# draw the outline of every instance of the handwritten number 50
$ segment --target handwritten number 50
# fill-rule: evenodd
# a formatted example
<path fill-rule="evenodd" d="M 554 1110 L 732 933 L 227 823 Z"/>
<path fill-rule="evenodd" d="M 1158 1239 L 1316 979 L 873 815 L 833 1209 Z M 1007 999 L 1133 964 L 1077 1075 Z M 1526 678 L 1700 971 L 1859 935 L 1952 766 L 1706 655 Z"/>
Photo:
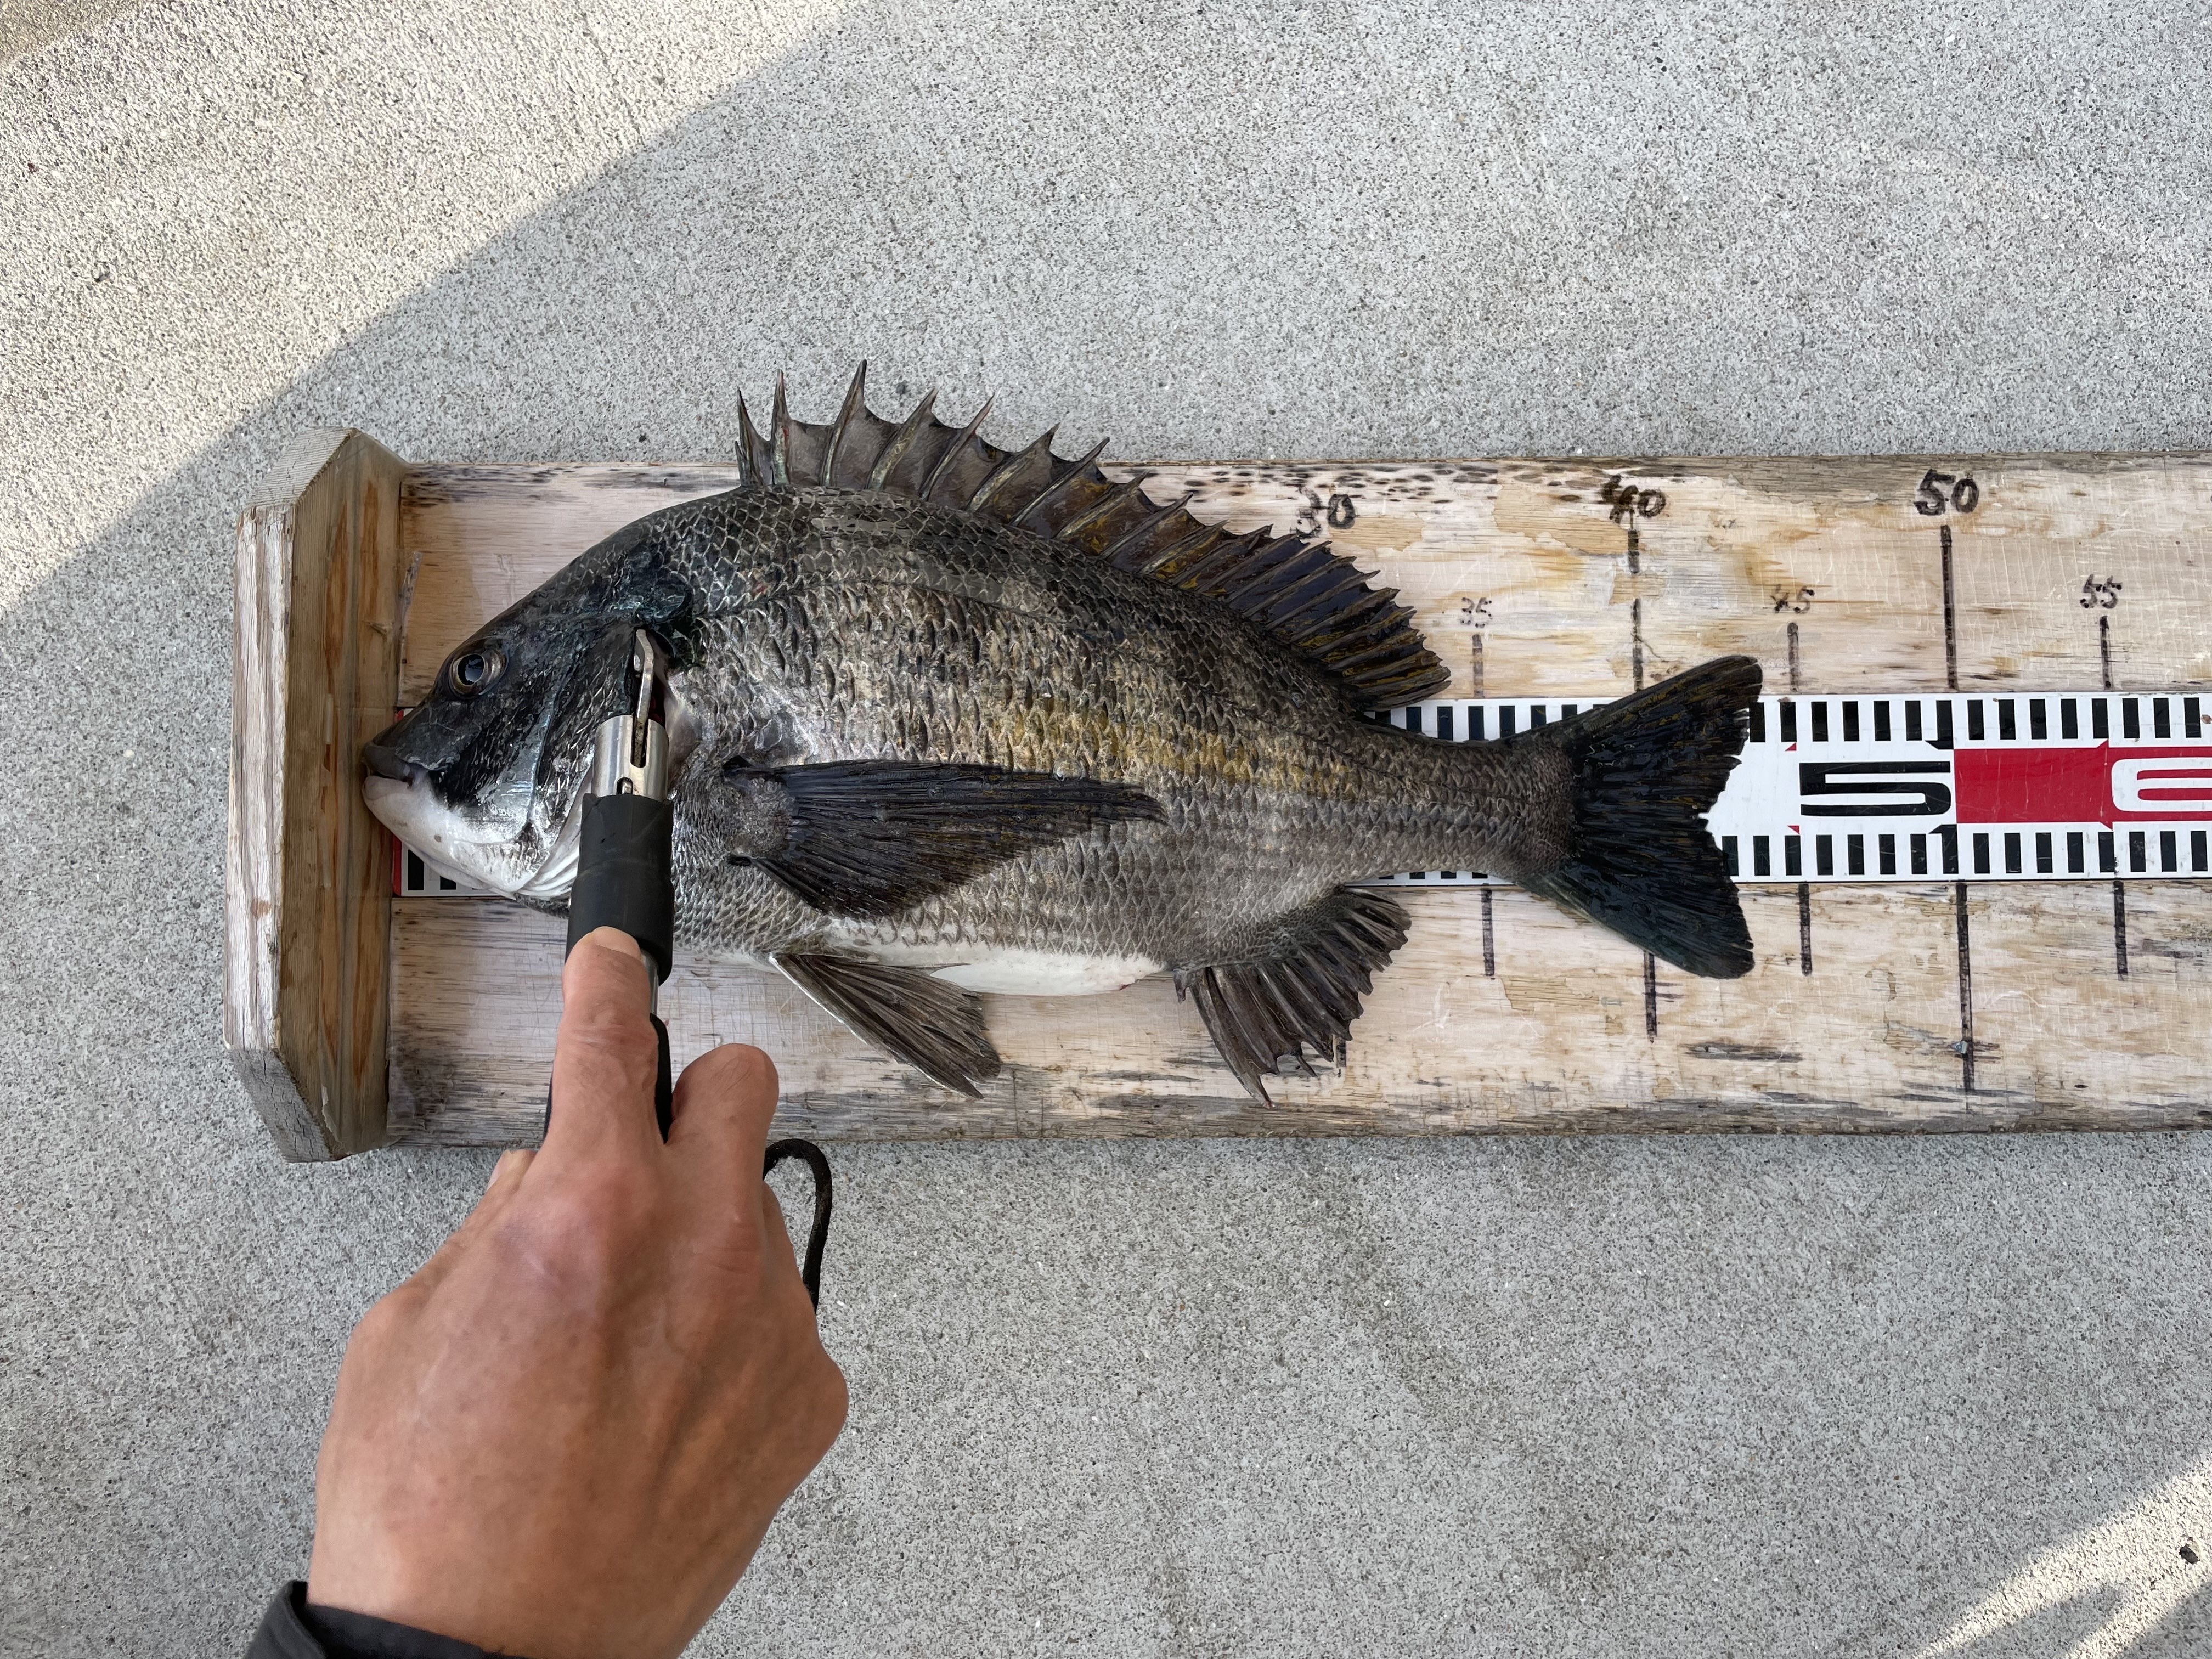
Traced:
<path fill-rule="evenodd" d="M 1924 473 L 1913 498 L 1914 509 L 1923 516 L 1937 517 L 1948 509 L 1962 514 L 1972 513 L 1978 504 L 1981 490 L 1972 476 L 1947 474 L 1930 469 Z"/>

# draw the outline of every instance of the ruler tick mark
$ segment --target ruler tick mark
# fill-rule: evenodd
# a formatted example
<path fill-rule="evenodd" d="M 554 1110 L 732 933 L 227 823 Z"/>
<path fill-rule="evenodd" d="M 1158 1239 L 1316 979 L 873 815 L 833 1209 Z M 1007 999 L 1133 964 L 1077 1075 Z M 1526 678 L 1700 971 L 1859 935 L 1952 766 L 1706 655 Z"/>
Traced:
<path fill-rule="evenodd" d="M 1954 883 L 1954 923 L 1957 948 L 1957 973 L 1961 1039 L 1956 1048 L 1962 1062 L 1962 1091 L 1972 1095 L 1976 1087 L 1976 1060 L 1973 1021 L 1970 931 L 1966 882 Z"/>
<path fill-rule="evenodd" d="M 2124 882 L 2116 875 L 2112 882 L 2113 936 L 2116 975 L 2125 979 L 2129 975 L 2129 959 L 2124 889 Z"/>
<path fill-rule="evenodd" d="M 1958 689 L 1954 568 L 1954 546 L 1952 528 L 1946 524 L 1939 528 L 1941 554 L 1944 641 L 1948 690 L 1955 692 Z"/>

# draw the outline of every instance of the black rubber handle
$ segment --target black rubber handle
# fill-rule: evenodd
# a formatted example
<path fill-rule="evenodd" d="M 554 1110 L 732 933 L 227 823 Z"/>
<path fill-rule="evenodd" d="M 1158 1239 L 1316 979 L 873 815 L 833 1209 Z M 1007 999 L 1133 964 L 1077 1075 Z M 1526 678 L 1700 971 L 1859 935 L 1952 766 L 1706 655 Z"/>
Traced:
<path fill-rule="evenodd" d="M 567 950 L 599 926 L 614 927 L 636 941 L 659 984 L 666 981 L 672 962 L 674 895 L 672 869 L 672 810 L 669 803 L 636 795 L 620 794 L 594 797 L 585 805 L 577 873 L 570 898 Z M 667 1029 L 657 1014 L 652 1018 L 659 1048 L 655 1097 L 656 1121 L 664 1141 L 669 1133 L 672 1110 L 672 1071 Z"/>
<path fill-rule="evenodd" d="M 665 983 L 672 962 L 674 897 L 672 868 L 672 808 L 669 803 L 636 795 L 619 794 L 593 797 L 585 806 L 578 869 L 569 902 L 568 949 L 599 926 L 611 926 L 630 936 L 656 963 L 658 981 Z"/>

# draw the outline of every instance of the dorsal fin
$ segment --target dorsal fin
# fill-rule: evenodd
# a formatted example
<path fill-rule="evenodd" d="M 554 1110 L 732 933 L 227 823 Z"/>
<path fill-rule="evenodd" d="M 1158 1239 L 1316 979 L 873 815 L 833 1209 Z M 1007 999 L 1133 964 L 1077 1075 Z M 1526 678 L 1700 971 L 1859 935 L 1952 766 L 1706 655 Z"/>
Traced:
<path fill-rule="evenodd" d="M 792 419 L 780 375 L 769 431 L 757 431 L 741 397 L 739 455 L 746 489 L 825 484 L 885 490 L 974 513 L 1080 546 L 1121 568 L 1220 601 L 1339 678 L 1358 707 L 1385 708 L 1437 694 L 1449 674 L 1412 626 L 1412 611 L 1316 537 L 1261 531 L 1238 535 L 1197 519 L 1182 501 L 1162 506 L 1147 498 L 1138 479 L 1117 485 L 1097 465 L 1104 444 L 1073 461 L 1054 454 L 1050 431 L 1019 450 L 1002 450 L 978 435 L 988 404 L 959 428 L 933 418 L 932 392 L 902 422 L 883 419 L 866 408 L 864 362 L 832 422 L 818 424 Z"/>

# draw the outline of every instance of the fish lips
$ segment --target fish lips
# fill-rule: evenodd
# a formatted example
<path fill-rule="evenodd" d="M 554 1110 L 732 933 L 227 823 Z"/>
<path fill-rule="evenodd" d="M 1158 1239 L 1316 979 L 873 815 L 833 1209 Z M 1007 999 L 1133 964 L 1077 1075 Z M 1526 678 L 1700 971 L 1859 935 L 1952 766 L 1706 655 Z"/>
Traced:
<path fill-rule="evenodd" d="M 495 890 L 520 901 L 550 903 L 563 899 L 574 884 L 580 856 L 581 826 L 586 797 L 580 791 L 545 854 L 534 866 L 522 866 L 514 856 L 518 845 L 514 840 L 472 839 L 453 833 L 459 816 L 438 799 L 421 768 L 410 768 L 410 775 L 395 777 L 374 771 L 362 781 L 363 799 L 372 813 L 440 876 Z"/>

